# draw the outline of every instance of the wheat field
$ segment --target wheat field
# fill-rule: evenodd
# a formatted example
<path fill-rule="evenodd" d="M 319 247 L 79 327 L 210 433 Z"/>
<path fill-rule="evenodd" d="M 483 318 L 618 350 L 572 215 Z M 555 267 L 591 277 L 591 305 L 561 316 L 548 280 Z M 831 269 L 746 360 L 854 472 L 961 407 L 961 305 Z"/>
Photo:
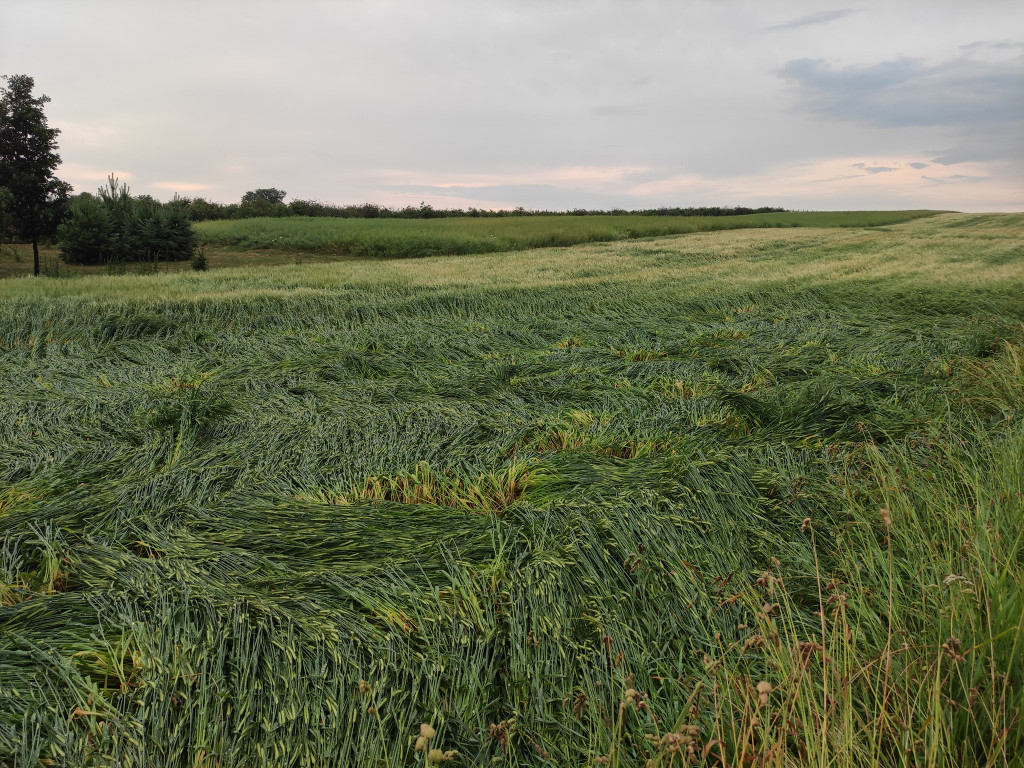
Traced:
<path fill-rule="evenodd" d="M 427 764 L 537 766 L 1009 766 L 1024 754 L 1024 215 L 943 214 L 878 226 L 745 229 L 494 253 L 162 274 L 0 280 L 0 763 L 22 766 L 399 766 Z"/>

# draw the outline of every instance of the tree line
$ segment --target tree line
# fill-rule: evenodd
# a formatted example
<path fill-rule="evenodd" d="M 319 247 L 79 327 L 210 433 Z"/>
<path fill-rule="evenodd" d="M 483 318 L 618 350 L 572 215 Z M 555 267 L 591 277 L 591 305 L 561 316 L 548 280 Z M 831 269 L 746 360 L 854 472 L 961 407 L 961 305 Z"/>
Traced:
<path fill-rule="evenodd" d="M 595 209 L 547 210 L 527 209 L 521 206 L 510 209 L 438 208 L 426 203 L 416 206 L 390 207 L 373 203 L 339 205 L 315 200 L 294 199 L 285 204 L 284 199 L 287 193 L 276 188 L 264 188 L 247 192 L 238 203 L 222 203 L 209 201 L 202 197 L 190 198 L 184 197 L 176 198 L 168 205 L 184 205 L 192 221 L 241 219 L 257 217 L 307 217 L 372 219 L 379 218 L 418 219 L 469 217 L 565 216 L 643 215 L 648 216 L 723 216 L 783 212 L 788 210 L 780 207 L 764 207 L 754 208 L 738 206 L 664 207 L 638 210 L 616 209 L 599 210 Z"/>

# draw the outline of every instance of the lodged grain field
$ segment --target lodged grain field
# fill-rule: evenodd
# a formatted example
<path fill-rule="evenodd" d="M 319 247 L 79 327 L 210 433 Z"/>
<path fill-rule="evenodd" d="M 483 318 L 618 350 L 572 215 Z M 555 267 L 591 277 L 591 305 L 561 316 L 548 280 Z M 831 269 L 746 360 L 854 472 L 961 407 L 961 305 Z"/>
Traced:
<path fill-rule="evenodd" d="M 883 226 L 934 215 L 937 210 L 890 211 L 794 212 L 720 216 L 582 215 L 535 215 L 495 218 L 477 217 L 424 219 L 348 219 L 309 217 L 259 218 L 200 222 L 198 227 L 203 243 L 217 248 L 251 251 L 278 251 L 320 256 L 367 258 L 421 258 L 429 256 L 495 252 L 571 245 L 701 232 L 754 228 Z"/>
<path fill-rule="evenodd" d="M 749 229 L 498 253 L 193 273 L 0 281 L 0 763 L 21 766 L 398 766 L 430 764 L 536 766 L 1007 766 L 1024 748 L 1024 216 L 945 214 L 877 227 Z"/>

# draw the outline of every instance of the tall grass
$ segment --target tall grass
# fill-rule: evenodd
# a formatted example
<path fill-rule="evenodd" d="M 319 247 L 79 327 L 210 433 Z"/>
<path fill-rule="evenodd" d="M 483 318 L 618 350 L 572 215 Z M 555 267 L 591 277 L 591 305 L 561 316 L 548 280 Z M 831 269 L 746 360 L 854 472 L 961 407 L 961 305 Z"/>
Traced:
<path fill-rule="evenodd" d="M 1014 765 L 1022 743 L 1022 403 L 1021 218 L 945 216 L 868 232 L 750 231 L 503 255 L 194 275 L 9 281 L 0 296 L 0 762 L 14 765 L 401 766 L 447 757 L 449 765 L 983 766 Z"/>
<path fill-rule="evenodd" d="M 419 220 L 383 219 L 329 219 L 310 217 L 272 218 L 201 222 L 198 227 L 204 242 L 214 246 L 231 246 L 246 250 L 265 249 L 335 254 L 365 258 L 403 258 L 505 251 L 698 232 L 767 227 L 863 227 L 887 225 L 936 214 L 932 211 L 794 212 L 718 217 L 677 216 L 655 217 L 636 215 L 606 216 L 538 216 L 511 218 L 462 218 Z"/>

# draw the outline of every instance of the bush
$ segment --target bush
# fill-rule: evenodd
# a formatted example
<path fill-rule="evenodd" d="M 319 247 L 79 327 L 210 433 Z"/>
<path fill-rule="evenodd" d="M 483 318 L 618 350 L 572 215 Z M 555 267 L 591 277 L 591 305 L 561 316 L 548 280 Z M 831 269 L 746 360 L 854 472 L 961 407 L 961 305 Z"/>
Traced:
<path fill-rule="evenodd" d="M 66 263 L 83 265 L 108 263 L 119 260 L 119 243 L 115 225 L 108 209 L 101 201 L 90 195 L 82 195 L 75 199 L 71 206 L 69 217 L 58 227 L 57 234 L 61 257 Z"/>
<path fill-rule="evenodd" d="M 131 211 L 124 221 L 121 237 L 122 258 L 127 261 L 182 261 L 191 259 L 198 244 L 198 237 L 186 212 L 175 208 L 164 208 L 148 200 L 134 201 Z"/>
<path fill-rule="evenodd" d="M 191 266 L 194 271 L 206 271 L 208 268 L 208 261 L 205 253 L 205 249 L 199 247 L 195 252 L 191 259 Z"/>

